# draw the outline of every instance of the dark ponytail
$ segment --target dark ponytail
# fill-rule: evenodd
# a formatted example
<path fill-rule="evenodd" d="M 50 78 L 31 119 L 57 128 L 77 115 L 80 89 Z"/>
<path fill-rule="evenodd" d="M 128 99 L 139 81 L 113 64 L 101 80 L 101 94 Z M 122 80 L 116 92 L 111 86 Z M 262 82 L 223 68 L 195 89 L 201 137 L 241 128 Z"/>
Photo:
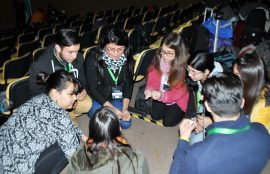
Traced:
<path fill-rule="evenodd" d="M 37 84 L 45 86 L 45 93 L 47 94 L 53 89 L 55 89 L 60 92 L 61 91 L 65 89 L 66 89 L 66 82 L 70 82 L 74 84 L 75 88 L 75 93 L 78 93 L 82 91 L 82 86 L 78 79 L 77 79 L 71 74 L 63 70 L 60 70 L 50 75 L 44 72 L 41 72 L 37 74 L 36 78 L 36 82 Z"/>

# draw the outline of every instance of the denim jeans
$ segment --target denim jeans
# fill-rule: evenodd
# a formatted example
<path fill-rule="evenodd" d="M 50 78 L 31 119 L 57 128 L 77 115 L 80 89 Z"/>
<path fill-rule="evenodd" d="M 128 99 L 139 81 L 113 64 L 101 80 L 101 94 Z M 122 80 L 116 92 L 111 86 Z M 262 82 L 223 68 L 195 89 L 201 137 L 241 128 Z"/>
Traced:
<path fill-rule="evenodd" d="M 88 113 L 88 117 L 91 118 L 93 116 L 97 109 L 99 109 L 101 106 L 102 105 L 95 100 L 93 100 L 93 104 L 92 107 Z M 122 99 L 118 99 L 116 100 L 112 100 L 111 103 L 112 105 L 120 110 L 122 110 L 123 105 L 122 104 Z M 118 120 L 120 121 L 120 126 L 122 129 L 126 129 L 130 128 L 131 124 L 131 120 L 127 121 L 122 120 Z"/>

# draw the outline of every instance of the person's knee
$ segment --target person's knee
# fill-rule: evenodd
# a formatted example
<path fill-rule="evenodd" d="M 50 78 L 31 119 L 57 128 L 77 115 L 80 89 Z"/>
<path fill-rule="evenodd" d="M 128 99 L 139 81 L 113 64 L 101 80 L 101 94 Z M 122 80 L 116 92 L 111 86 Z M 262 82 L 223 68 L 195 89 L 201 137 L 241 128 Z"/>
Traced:
<path fill-rule="evenodd" d="M 179 122 L 174 122 L 163 120 L 163 125 L 166 127 L 172 127 L 176 126 Z"/>
<path fill-rule="evenodd" d="M 120 120 L 120 127 L 123 129 L 127 129 L 131 127 L 131 120 L 127 121 Z"/>
<path fill-rule="evenodd" d="M 161 120 L 163 116 L 162 115 L 160 112 L 155 112 L 153 111 L 151 115 L 151 118 L 154 120 Z"/>
<path fill-rule="evenodd" d="M 164 117 L 163 121 L 163 125 L 166 127 L 173 127 L 180 123 L 180 121 L 181 121 L 183 117 L 178 115 L 171 115 L 173 116 L 166 115 L 169 117 Z"/>
<path fill-rule="evenodd" d="M 92 101 L 92 99 L 87 95 L 84 100 L 80 101 L 78 101 L 78 104 L 75 109 L 79 114 L 79 112 L 81 113 L 85 113 L 89 112 L 89 111 L 91 108 L 93 104 Z"/>
<path fill-rule="evenodd" d="M 73 117 L 77 117 L 85 113 L 88 113 L 90 110 L 93 104 L 92 101 L 92 99 L 87 95 L 85 99 L 81 101 L 77 101 L 77 106 L 70 112 L 72 116 Z"/>

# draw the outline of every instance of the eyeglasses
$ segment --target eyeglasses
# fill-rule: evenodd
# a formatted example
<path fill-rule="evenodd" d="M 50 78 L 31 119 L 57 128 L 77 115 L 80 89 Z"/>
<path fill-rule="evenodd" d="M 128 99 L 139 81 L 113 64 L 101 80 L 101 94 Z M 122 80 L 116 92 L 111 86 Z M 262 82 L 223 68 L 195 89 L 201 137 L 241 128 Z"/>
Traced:
<path fill-rule="evenodd" d="M 175 56 L 175 53 L 173 52 L 167 52 L 163 50 L 161 50 L 160 53 L 162 56 L 173 57 Z"/>
<path fill-rule="evenodd" d="M 120 48 L 116 48 L 106 47 L 106 50 L 110 52 L 115 52 L 120 53 L 118 52 L 122 53 L 123 52 L 125 48 L 124 47 Z"/>
<path fill-rule="evenodd" d="M 189 74 L 195 77 L 197 75 L 203 72 L 200 71 L 197 71 L 189 69 L 187 65 L 185 65 L 185 69 L 187 70 Z"/>

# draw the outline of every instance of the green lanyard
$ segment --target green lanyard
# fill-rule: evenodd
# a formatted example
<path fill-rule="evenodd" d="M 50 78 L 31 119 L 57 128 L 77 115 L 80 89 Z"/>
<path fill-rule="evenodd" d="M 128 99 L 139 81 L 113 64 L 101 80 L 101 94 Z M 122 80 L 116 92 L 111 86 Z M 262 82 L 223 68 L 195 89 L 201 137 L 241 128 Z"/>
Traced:
<path fill-rule="evenodd" d="M 70 73 L 72 69 L 72 65 L 73 64 L 69 63 L 65 66 L 65 70 Z"/>
<path fill-rule="evenodd" d="M 59 62 L 59 63 L 63 65 L 65 70 L 66 71 L 70 73 L 73 68 L 71 63 L 69 63 L 66 65 L 65 66 L 62 62 L 64 61 L 60 59 L 62 58 L 59 58 L 56 54 L 55 47 L 53 50 L 54 55 Z"/>
<path fill-rule="evenodd" d="M 111 77 L 115 84 L 116 86 L 117 84 L 117 83 L 121 70 L 122 67 L 120 67 L 118 74 L 116 78 L 115 77 L 111 70 L 112 69 L 107 68 Z"/>
<path fill-rule="evenodd" d="M 251 128 L 250 123 L 248 126 L 247 124 L 244 128 L 240 129 L 236 129 L 222 128 L 214 128 L 207 131 L 208 135 L 219 133 L 222 134 L 235 134 L 237 133 L 246 131 L 250 129 Z"/>
<path fill-rule="evenodd" d="M 201 104 L 200 102 L 201 100 L 201 93 L 198 89 L 197 91 L 196 94 L 196 99 L 197 109 L 199 109 Z"/>

